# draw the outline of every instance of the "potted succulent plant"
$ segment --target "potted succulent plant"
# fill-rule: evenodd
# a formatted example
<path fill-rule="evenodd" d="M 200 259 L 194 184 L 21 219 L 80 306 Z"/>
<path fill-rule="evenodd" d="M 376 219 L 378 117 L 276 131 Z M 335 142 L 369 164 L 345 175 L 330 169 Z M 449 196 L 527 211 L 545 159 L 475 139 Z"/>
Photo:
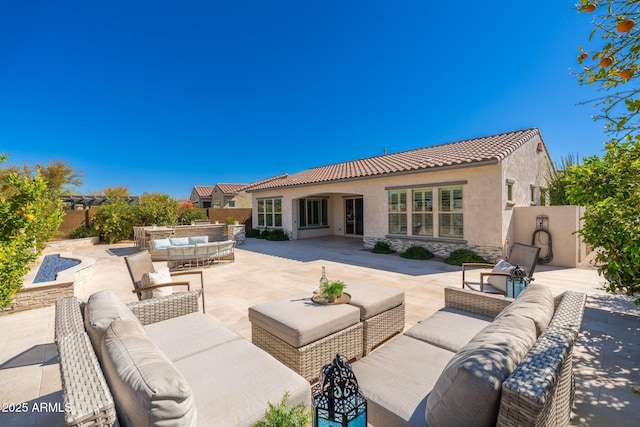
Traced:
<path fill-rule="evenodd" d="M 328 302 L 331 303 L 335 302 L 336 299 L 341 297 L 346 286 L 345 282 L 337 281 L 330 281 L 321 285 L 320 291 L 322 295 L 326 297 Z"/>
<path fill-rule="evenodd" d="M 292 427 L 305 427 L 311 424 L 312 416 L 311 412 L 304 406 L 300 404 L 291 408 L 288 402 L 290 397 L 287 391 L 279 404 L 274 404 L 268 401 L 268 408 L 263 419 L 254 424 L 253 427 L 279 427 L 283 426 Z"/>

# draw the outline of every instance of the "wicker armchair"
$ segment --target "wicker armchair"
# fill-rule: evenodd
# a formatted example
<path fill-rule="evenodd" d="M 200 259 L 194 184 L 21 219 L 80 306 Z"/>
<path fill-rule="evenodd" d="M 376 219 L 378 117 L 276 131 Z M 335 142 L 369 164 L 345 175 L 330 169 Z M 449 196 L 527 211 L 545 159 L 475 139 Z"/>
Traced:
<path fill-rule="evenodd" d="M 137 294 L 138 300 L 141 301 L 143 294 L 152 289 L 171 286 L 186 286 L 188 291 L 192 289 L 190 281 L 174 281 L 166 283 L 142 286 L 141 283 L 144 274 L 155 271 L 150 253 L 146 250 L 136 254 L 125 257 L 125 262 L 127 266 L 134 288 L 132 292 Z M 171 277 L 190 275 L 199 275 L 200 277 L 202 296 L 202 306 L 203 314 L 205 311 L 204 290 L 203 283 L 203 272 L 200 270 L 190 270 L 188 271 L 178 271 L 170 272 Z"/>

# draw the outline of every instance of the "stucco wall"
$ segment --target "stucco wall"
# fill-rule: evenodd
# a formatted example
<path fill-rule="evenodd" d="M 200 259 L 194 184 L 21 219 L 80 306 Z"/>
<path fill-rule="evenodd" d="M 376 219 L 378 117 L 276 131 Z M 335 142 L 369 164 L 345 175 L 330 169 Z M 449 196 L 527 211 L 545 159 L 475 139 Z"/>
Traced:
<path fill-rule="evenodd" d="M 485 166 L 443 170 L 435 172 L 417 173 L 349 181 L 312 186 L 297 187 L 257 192 L 253 192 L 254 224 L 257 224 L 257 198 L 283 197 L 283 228 L 292 234 L 292 238 L 302 238 L 319 235 L 335 234 L 340 235 L 345 234 L 344 213 L 344 196 L 362 196 L 364 208 L 364 237 L 384 238 L 388 233 L 388 187 L 406 186 L 414 188 L 437 185 L 441 183 L 467 181 L 463 186 L 464 240 L 471 244 L 501 246 L 502 236 L 500 235 L 501 225 L 500 216 L 501 184 L 502 175 L 498 164 Z M 330 229 L 308 230 L 297 230 L 297 199 L 311 196 L 329 196 Z M 408 216 L 410 226 L 411 215 Z"/>
<path fill-rule="evenodd" d="M 531 206 L 540 205 L 541 188 L 546 188 L 551 163 L 548 154 L 540 136 L 537 135 L 513 153 L 503 160 L 502 195 L 503 216 L 502 227 L 502 232 L 505 242 L 513 239 L 512 221 L 513 209 L 517 206 Z M 510 203 L 507 196 L 507 180 L 513 181 L 513 191 L 512 202 Z M 531 186 L 535 187 L 535 202 L 531 201 Z"/>
<path fill-rule="evenodd" d="M 553 260 L 548 265 L 568 267 L 577 267 L 586 257 L 586 246 L 575 232 L 581 227 L 581 218 L 584 214 L 584 208 L 576 206 L 534 206 L 530 207 L 514 207 L 513 224 L 513 242 L 532 244 L 532 237 L 537 225 L 536 217 L 545 214 L 548 218 L 548 229 L 552 239 Z M 540 257 L 547 255 L 546 234 L 542 234 L 543 242 L 535 242 L 535 246 L 541 247 Z"/>

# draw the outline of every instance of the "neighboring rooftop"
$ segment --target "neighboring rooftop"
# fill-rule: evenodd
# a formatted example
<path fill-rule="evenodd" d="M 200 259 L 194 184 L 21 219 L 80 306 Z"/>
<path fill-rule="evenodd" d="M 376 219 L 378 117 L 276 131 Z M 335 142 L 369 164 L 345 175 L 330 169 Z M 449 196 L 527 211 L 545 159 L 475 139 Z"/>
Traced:
<path fill-rule="evenodd" d="M 198 196 L 203 197 L 207 197 L 211 196 L 211 194 L 215 186 L 201 186 L 197 185 L 193 187 L 193 191 L 195 191 Z"/>
<path fill-rule="evenodd" d="M 248 191 L 278 188 L 350 179 L 357 179 L 367 177 L 451 166 L 464 165 L 492 161 L 501 161 L 528 141 L 541 134 L 538 129 L 531 128 L 506 133 L 454 142 L 396 153 L 383 155 L 313 168 L 277 179 L 272 179 L 259 185 L 251 185 Z"/>
<path fill-rule="evenodd" d="M 220 183 L 216 185 L 223 194 L 236 194 L 240 191 L 245 187 L 248 185 L 246 184 L 236 184 L 224 183 Z"/>

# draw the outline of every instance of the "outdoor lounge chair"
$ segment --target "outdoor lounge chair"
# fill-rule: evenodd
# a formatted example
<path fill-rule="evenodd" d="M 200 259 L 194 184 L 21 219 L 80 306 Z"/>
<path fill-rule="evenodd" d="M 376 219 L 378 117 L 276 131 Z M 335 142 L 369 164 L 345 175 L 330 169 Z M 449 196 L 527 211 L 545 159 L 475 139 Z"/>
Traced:
<path fill-rule="evenodd" d="M 495 293 L 506 295 L 506 291 L 497 288 L 486 282 L 486 278 L 502 276 L 506 278 L 510 276 L 510 272 L 498 271 L 500 263 L 495 264 L 485 263 L 462 263 L 462 287 L 482 292 Z M 538 260 L 540 248 L 518 243 L 514 243 L 507 261 L 512 266 L 518 265 L 526 271 L 529 279 L 533 280 L 533 274 L 535 270 Z M 487 269 L 492 267 L 493 271 L 484 271 L 480 273 L 480 281 L 470 280 L 465 271 L 475 269 Z"/>
<path fill-rule="evenodd" d="M 143 300 L 143 294 L 153 289 L 171 286 L 187 286 L 187 290 L 191 290 L 189 281 L 174 281 L 166 283 L 142 286 L 142 279 L 145 274 L 156 271 L 153 264 L 149 251 L 145 250 L 135 254 L 124 258 L 132 281 L 134 286 L 132 292 L 137 294 L 139 300 Z M 202 304 L 203 314 L 205 311 L 205 307 L 203 281 L 203 272 L 200 270 L 191 270 L 187 271 L 180 271 L 170 272 L 171 277 L 198 274 L 200 275 L 201 286 Z"/>

